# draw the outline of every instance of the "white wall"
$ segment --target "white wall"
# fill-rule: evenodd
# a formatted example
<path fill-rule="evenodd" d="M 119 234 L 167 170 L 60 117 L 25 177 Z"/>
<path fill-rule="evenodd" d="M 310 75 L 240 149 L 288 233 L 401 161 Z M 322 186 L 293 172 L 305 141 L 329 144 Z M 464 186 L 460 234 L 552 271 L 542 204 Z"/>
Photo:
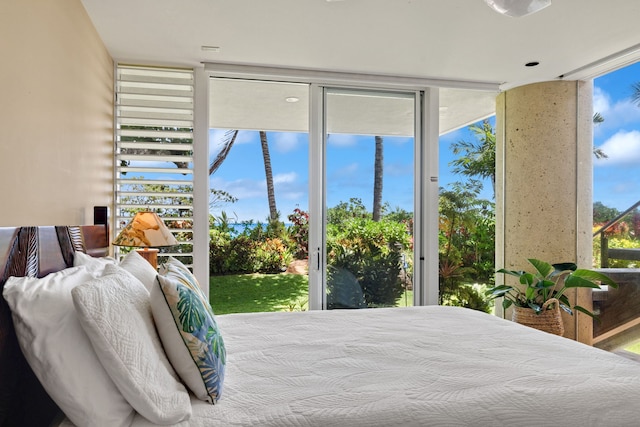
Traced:
<path fill-rule="evenodd" d="M 0 226 L 81 224 L 93 222 L 93 205 L 113 206 L 113 62 L 79 0 L 1 0 L 0 5 L 0 51 L 2 58 L 0 71 Z"/>

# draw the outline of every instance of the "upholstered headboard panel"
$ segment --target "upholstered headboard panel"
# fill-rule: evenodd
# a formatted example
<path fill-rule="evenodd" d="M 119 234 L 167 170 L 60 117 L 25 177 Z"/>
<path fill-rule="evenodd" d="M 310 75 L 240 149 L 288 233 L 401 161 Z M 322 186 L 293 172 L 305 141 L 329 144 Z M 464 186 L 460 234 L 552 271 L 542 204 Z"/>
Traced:
<path fill-rule="evenodd" d="M 109 242 L 108 229 L 107 225 L 86 225 L 88 226 L 32 227 L 0 227 L 0 290 L 2 290 L 7 279 L 11 276 L 43 277 L 48 274 L 72 266 L 74 251 L 82 251 L 94 256 L 103 256 L 107 254 Z M 18 345 L 9 308 L 4 298 L 0 298 L 0 426 L 48 426 L 60 411 L 53 403 L 39 383 L 23 356 Z"/>

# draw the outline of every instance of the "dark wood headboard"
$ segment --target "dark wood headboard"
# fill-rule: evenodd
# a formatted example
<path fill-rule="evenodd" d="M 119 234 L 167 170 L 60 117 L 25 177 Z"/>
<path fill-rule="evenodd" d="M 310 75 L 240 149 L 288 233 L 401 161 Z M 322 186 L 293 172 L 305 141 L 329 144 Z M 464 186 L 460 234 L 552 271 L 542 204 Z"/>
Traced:
<path fill-rule="evenodd" d="M 94 256 L 104 256 L 108 254 L 109 244 L 108 226 L 104 224 L 99 225 L 44 227 L 0 227 L 0 292 L 9 276 L 43 277 L 47 274 L 73 266 L 74 251 L 81 251 Z M 59 415 L 60 411 L 44 390 L 28 365 L 19 348 L 9 307 L 4 299 L 0 297 L 0 426 L 48 426 Z"/>

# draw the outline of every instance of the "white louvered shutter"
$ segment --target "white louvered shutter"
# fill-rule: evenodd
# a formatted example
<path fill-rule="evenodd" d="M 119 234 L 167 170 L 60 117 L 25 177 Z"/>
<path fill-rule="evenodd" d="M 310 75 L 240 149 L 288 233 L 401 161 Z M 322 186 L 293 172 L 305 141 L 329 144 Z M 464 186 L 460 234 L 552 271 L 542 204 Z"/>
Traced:
<path fill-rule="evenodd" d="M 115 172 L 116 234 L 128 223 L 137 211 L 150 210 L 158 214 L 180 242 L 179 246 L 160 249 L 158 263 L 162 262 L 164 257 L 171 255 L 179 259 L 188 266 L 192 266 L 193 212 L 193 138 L 194 116 L 194 70 L 117 65 L 116 74 L 116 99 Z"/>

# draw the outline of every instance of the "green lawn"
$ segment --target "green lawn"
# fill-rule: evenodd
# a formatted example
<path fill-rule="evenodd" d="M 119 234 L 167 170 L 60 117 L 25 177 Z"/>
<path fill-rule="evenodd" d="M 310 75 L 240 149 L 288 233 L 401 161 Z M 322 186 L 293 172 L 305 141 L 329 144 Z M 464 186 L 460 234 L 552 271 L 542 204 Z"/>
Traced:
<path fill-rule="evenodd" d="M 256 274 L 250 274 L 215 276 L 210 278 L 210 301 L 215 314 L 250 312 L 262 312 L 300 310 L 300 304 L 307 310 L 308 280 L 307 275 L 289 274 L 285 273 L 279 274 Z"/>
<path fill-rule="evenodd" d="M 304 275 L 282 273 L 278 274 L 256 274 L 247 274 L 214 276 L 210 278 L 210 302 L 215 314 L 221 314 L 251 312 L 295 311 L 308 309 L 308 277 Z M 413 291 L 406 291 L 405 295 L 398 299 L 397 306 L 413 305 Z"/>
<path fill-rule="evenodd" d="M 625 348 L 625 350 L 635 353 L 640 354 L 640 342 L 638 342 Z"/>

